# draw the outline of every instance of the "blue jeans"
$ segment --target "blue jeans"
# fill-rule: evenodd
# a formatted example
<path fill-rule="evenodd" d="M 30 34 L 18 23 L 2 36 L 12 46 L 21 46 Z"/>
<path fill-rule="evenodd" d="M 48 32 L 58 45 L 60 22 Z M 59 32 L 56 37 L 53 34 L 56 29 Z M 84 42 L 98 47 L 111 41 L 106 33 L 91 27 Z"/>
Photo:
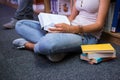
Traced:
<path fill-rule="evenodd" d="M 81 36 L 80 34 L 66 33 L 48 33 L 41 29 L 41 26 L 39 22 L 38 21 L 28 20 L 21 20 L 17 22 L 16 27 L 17 28 L 15 28 L 18 34 L 25 39 L 30 42 L 35 43 L 34 52 L 37 53 L 43 54 L 45 55 L 49 54 L 62 53 L 67 53 L 72 52 L 81 51 L 81 47 L 80 49 L 81 44 L 92 44 L 97 43 L 97 39 L 94 36 L 85 34 L 86 35 Z"/>
<path fill-rule="evenodd" d="M 14 18 L 18 20 L 25 19 L 33 19 L 33 5 L 32 7 L 33 3 L 33 0 L 18 0 L 18 7 L 15 13 Z"/>

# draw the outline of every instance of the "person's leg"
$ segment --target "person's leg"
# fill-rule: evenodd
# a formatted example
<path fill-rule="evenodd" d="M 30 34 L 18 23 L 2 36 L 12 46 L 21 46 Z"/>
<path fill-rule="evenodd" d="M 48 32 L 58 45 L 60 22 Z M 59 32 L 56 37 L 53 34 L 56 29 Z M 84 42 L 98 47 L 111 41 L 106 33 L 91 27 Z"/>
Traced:
<path fill-rule="evenodd" d="M 94 37 L 90 35 L 85 35 L 83 38 L 81 35 L 66 33 L 49 33 L 47 34 L 39 40 L 39 43 L 38 41 L 35 45 L 34 43 L 33 49 L 34 47 L 34 51 L 36 54 L 40 54 L 39 53 L 47 56 L 48 59 L 53 62 L 58 62 L 62 60 L 63 60 L 63 59 L 67 54 L 73 52 L 71 53 L 75 52 L 73 53 L 79 53 L 77 52 L 81 53 L 81 47 L 80 49 L 81 44 L 90 44 L 97 43 L 97 39 Z M 84 41 L 83 39 L 84 37 Z"/>
<path fill-rule="evenodd" d="M 27 19 L 33 19 L 33 9 L 32 4 L 33 6 L 33 0 L 18 0 L 18 9 L 16 10 L 14 18 L 18 20 Z"/>
<path fill-rule="evenodd" d="M 39 22 L 30 20 L 20 20 L 22 21 L 18 21 L 16 25 L 16 28 L 15 28 L 18 33 L 19 34 L 24 38 L 15 39 L 13 42 L 14 46 L 15 46 L 20 49 L 23 48 L 28 49 L 34 51 L 34 47 L 35 43 L 36 43 L 42 38 L 43 38 L 46 33 L 45 31 L 41 30 L 41 28 Z M 53 55 L 47 56 L 48 59 L 53 62 L 57 62 L 63 59 L 65 55 L 63 54 L 57 54 Z"/>
<path fill-rule="evenodd" d="M 3 27 L 7 29 L 11 29 L 15 27 L 15 25 L 18 20 L 27 19 L 33 19 L 33 9 L 32 4 L 33 6 L 33 0 L 18 0 L 18 7 L 15 13 L 13 19 L 12 17 L 11 21 L 3 25 Z"/>
<path fill-rule="evenodd" d="M 45 54 L 43 55 L 56 54 L 62 53 L 77 52 L 75 51 L 81 52 L 81 47 L 80 49 L 81 44 L 90 44 L 97 43 L 97 39 L 91 35 L 85 35 L 83 38 L 82 36 L 77 34 L 63 33 L 49 33 L 47 34 L 39 40 L 40 41 L 36 43 L 34 47 L 34 52 L 36 53 Z M 84 39 L 84 40 L 81 39 L 85 38 Z"/>
<path fill-rule="evenodd" d="M 46 32 L 42 30 L 41 29 L 40 25 L 38 21 L 30 20 L 21 20 L 17 22 L 16 25 L 16 29 L 15 27 L 16 32 L 23 38 L 15 39 L 13 42 L 14 46 L 16 46 L 18 48 L 26 48 L 30 50 L 33 50 L 34 44 L 32 43 L 37 43 L 40 39 L 40 38 L 46 34 Z"/>
<path fill-rule="evenodd" d="M 15 28 L 19 35 L 20 35 L 29 42 L 24 43 L 26 49 L 27 48 L 31 50 L 34 50 L 35 53 L 38 53 L 46 55 L 53 55 L 65 53 L 72 52 L 80 51 L 81 53 L 80 45 L 83 44 L 90 44 L 97 43 L 97 39 L 94 37 L 90 35 L 84 35 L 84 37 L 81 37 L 83 36 L 77 34 L 63 33 L 47 33 L 46 35 L 46 32 L 42 30 L 41 29 L 40 25 L 38 21 L 28 20 L 20 20 L 22 21 L 18 21 L 16 25 L 16 28 Z M 84 38 L 84 41 L 82 41 L 82 38 Z M 25 42 L 24 40 L 23 42 Z"/>
<path fill-rule="evenodd" d="M 16 25 L 15 29 L 18 34 L 23 38 L 30 42 L 35 43 L 37 43 L 40 39 L 42 37 L 47 33 L 45 31 L 41 29 L 41 26 L 39 22 L 34 20 L 21 20 L 17 22 Z"/>
<path fill-rule="evenodd" d="M 79 51 L 81 52 L 80 45 L 83 44 L 90 44 L 98 42 L 96 41 L 98 40 L 94 37 L 90 35 L 85 35 L 84 37 L 84 41 L 82 41 L 82 37 L 80 35 L 67 33 L 50 33 L 46 34 L 46 32 L 41 32 L 41 30 L 39 22 L 35 21 L 27 20 L 23 20 L 19 21 L 16 25 L 16 30 L 18 33 L 19 34 L 24 38 L 29 41 L 24 44 L 25 48 L 29 49 L 30 50 L 34 50 L 35 53 L 39 53 L 45 55 L 51 55 L 47 57 L 52 61 L 56 61 L 55 62 L 63 59 L 64 57 L 65 56 L 60 54 L 62 54 L 70 52 Z M 23 28 L 26 27 L 28 28 Z M 60 56 L 62 57 L 59 57 Z"/>

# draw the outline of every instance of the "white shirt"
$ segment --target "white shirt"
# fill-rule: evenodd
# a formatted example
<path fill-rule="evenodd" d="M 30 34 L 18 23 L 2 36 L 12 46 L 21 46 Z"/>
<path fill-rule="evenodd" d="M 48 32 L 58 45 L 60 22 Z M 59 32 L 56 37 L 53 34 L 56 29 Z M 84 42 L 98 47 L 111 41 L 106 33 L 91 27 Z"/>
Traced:
<path fill-rule="evenodd" d="M 76 17 L 71 23 L 73 25 L 84 25 L 82 26 L 92 24 L 96 22 L 96 19 L 98 14 L 99 4 L 99 0 L 76 0 L 76 4 L 75 2 L 76 6 L 76 8 L 79 12 L 79 13 Z M 93 35 L 97 38 L 99 38 L 101 34 L 101 31 L 96 33 L 90 33 Z M 83 1 L 82 3 L 80 2 Z"/>

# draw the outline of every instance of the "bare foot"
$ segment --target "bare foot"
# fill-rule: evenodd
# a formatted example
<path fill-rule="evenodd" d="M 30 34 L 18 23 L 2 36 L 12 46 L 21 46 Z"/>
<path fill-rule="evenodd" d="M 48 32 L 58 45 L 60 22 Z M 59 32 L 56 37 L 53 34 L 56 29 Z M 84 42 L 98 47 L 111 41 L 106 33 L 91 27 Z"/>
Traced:
<path fill-rule="evenodd" d="M 28 43 L 25 43 L 25 48 L 29 50 L 32 50 L 33 52 L 34 46 L 35 44 L 30 42 L 26 42 Z"/>

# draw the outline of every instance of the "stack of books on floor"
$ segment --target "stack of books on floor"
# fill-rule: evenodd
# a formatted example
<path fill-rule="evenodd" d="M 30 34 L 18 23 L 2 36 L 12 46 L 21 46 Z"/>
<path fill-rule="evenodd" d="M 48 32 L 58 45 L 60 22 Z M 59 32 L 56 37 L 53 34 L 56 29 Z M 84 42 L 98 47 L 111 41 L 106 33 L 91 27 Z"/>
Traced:
<path fill-rule="evenodd" d="M 113 46 L 109 43 L 106 43 L 102 44 L 95 44 L 81 45 L 82 53 L 81 55 L 80 53 L 80 59 L 83 60 L 84 60 L 90 63 L 91 64 L 96 64 L 101 62 L 106 61 L 113 59 L 117 58 L 116 57 L 116 51 Z"/>

